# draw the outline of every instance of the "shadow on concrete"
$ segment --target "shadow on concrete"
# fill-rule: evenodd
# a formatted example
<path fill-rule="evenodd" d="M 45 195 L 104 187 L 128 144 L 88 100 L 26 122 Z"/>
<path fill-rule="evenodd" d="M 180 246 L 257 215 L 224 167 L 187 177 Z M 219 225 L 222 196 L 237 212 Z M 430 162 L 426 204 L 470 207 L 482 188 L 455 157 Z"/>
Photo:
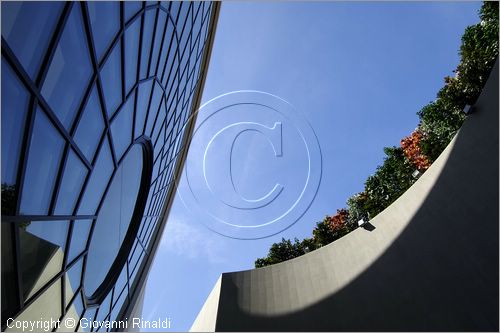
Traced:
<path fill-rule="evenodd" d="M 459 132 L 447 162 L 432 189 L 403 232 L 369 268 L 339 291 L 312 305 L 290 314 L 270 316 L 253 315 L 245 312 L 238 305 L 238 284 L 231 272 L 223 276 L 217 319 L 216 330 L 247 331 L 499 331 L 499 203 L 498 186 L 499 182 L 498 107 L 498 61 L 489 82 L 475 107 L 475 111 L 464 124 Z M 260 296 L 251 294 L 250 298 Z"/>

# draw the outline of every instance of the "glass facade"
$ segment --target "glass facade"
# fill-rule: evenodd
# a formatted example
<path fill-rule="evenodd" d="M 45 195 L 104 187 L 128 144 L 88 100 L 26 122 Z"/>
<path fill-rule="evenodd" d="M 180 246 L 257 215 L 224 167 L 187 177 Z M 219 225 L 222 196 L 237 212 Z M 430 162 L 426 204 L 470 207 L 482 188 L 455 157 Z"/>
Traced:
<path fill-rule="evenodd" d="M 147 271 L 164 223 L 174 185 L 176 171 L 182 162 L 191 128 L 190 121 L 197 104 L 209 55 L 218 4 L 205 2 L 2 2 L 1 118 L 2 264 L 2 330 L 6 329 L 6 319 L 11 318 L 18 320 L 33 318 L 113 320 L 123 318 L 131 310 Z M 89 330 L 76 325 L 75 330 Z"/>

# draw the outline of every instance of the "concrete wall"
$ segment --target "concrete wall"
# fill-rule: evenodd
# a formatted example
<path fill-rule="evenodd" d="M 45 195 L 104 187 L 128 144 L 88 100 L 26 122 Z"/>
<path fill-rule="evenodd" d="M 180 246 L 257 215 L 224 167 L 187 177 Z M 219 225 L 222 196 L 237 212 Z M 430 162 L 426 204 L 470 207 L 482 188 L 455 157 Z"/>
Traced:
<path fill-rule="evenodd" d="M 218 306 L 221 286 L 221 278 L 220 276 L 213 289 L 209 295 L 203 307 L 206 310 L 199 313 L 192 326 L 190 330 L 195 332 L 202 331 L 207 331 L 211 332 L 215 331 L 216 322 Z"/>
<path fill-rule="evenodd" d="M 206 301 L 198 317 L 205 319 L 194 324 L 192 330 L 214 330 L 213 324 L 202 326 L 212 315 L 216 331 L 394 331 L 435 331 L 448 330 L 499 331 L 499 261 L 498 130 L 499 115 L 498 92 L 498 60 L 489 79 L 471 114 L 453 140 L 431 167 L 413 186 L 389 207 L 371 221 L 375 228 L 371 231 L 359 229 L 325 247 L 290 261 L 263 268 L 222 274 L 218 303 Z"/>

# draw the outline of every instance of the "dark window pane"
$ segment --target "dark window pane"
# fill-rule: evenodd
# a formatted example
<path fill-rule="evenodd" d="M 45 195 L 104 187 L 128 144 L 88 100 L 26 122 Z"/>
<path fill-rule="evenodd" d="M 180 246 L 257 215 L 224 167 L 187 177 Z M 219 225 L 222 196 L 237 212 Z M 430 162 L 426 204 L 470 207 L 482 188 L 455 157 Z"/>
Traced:
<path fill-rule="evenodd" d="M 139 18 L 126 30 L 125 35 L 125 69 L 126 91 L 128 92 L 133 87 L 136 82 L 137 72 L 137 65 L 139 46 L 139 38 L 140 32 L 141 18 Z"/>
<path fill-rule="evenodd" d="M 92 174 L 85 190 L 84 196 L 78 210 L 78 215 L 94 215 L 113 171 L 114 167 L 108 140 L 105 140 L 99 154 L 99 156 L 93 169 Z"/>
<path fill-rule="evenodd" d="M 122 81 L 121 76 L 121 45 L 117 44 L 114 48 L 111 54 L 106 61 L 101 71 L 101 79 L 103 87 L 104 98 L 108 117 L 111 117 L 121 103 L 122 99 L 121 84 Z"/>
<path fill-rule="evenodd" d="M 14 258 L 15 245 L 13 241 L 13 234 L 12 230 L 16 225 L 9 223 L 1 223 L 1 260 L 2 258 L 1 267 L 1 291 L 2 289 L 1 297 L 2 317 L 10 317 L 14 313 L 8 311 L 12 304 L 16 304 L 18 298 L 16 286 L 17 277 L 15 269 L 15 256 Z"/>
<path fill-rule="evenodd" d="M 22 214 L 42 215 L 47 214 L 55 179 L 60 162 L 64 144 L 62 137 L 58 133 L 42 110 L 37 108 L 32 138 L 29 153 L 25 178 L 21 198 L 20 210 Z"/>
<path fill-rule="evenodd" d="M 84 181 L 87 174 L 87 170 L 85 166 L 74 152 L 70 149 L 64 172 L 59 192 L 54 214 L 58 215 L 72 215 L 74 210 L 76 201 Z"/>
<path fill-rule="evenodd" d="M 69 303 L 74 295 L 75 291 L 79 288 L 81 283 L 82 267 L 83 259 L 79 259 L 79 261 L 77 262 L 67 271 L 65 279 L 65 305 L 69 304 Z"/>
<path fill-rule="evenodd" d="M 73 223 L 73 228 L 72 232 L 71 241 L 68 253 L 68 262 L 70 262 L 76 258 L 80 254 L 85 250 L 88 238 L 92 220 L 75 220 Z"/>
<path fill-rule="evenodd" d="M 146 82 L 139 85 L 138 89 L 139 93 L 138 97 L 137 110 L 135 126 L 134 134 L 135 133 L 134 137 L 137 138 L 143 134 L 143 130 L 145 118 L 149 102 L 152 86 L 152 80 Z"/>
<path fill-rule="evenodd" d="M 119 2 L 107 1 L 89 1 L 87 3 L 92 29 L 92 31 L 97 58 L 100 59 L 103 57 L 106 50 L 110 45 L 120 26 L 120 15 Z"/>
<path fill-rule="evenodd" d="M 2 36 L 5 38 L 10 47 L 14 52 L 26 71 L 34 81 L 39 70 L 40 65 L 47 48 L 48 43 L 56 25 L 65 2 L 19 2 L 2 2 L 1 19 Z"/>
<path fill-rule="evenodd" d="M 104 128 L 104 125 L 102 117 L 101 109 L 97 93 L 96 87 L 94 86 L 77 128 L 74 139 L 79 148 L 84 154 L 88 161 L 92 161 Z"/>
<path fill-rule="evenodd" d="M 43 95 L 64 126 L 69 129 L 72 123 L 86 87 L 91 76 L 92 70 L 84 32 L 80 6 L 77 5 L 73 7 L 56 50 L 41 90 Z"/>
<path fill-rule="evenodd" d="M 111 127 L 111 131 L 113 138 L 113 142 L 115 147 L 115 151 L 118 161 L 123 154 L 132 142 L 132 134 L 133 114 L 134 110 L 135 92 L 129 98 L 117 115 L 113 120 Z"/>
<path fill-rule="evenodd" d="M 2 165 L 1 180 L 2 184 L 14 185 L 16 181 L 17 169 L 19 156 L 19 152 L 22 140 L 28 104 L 28 94 L 17 79 L 12 70 L 2 57 L 2 77 L 1 92 L 2 96 L 1 103 L 1 115 Z"/>
<path fill-rule="evenodd" d="M 126 1 L 124 2 L 125 6 L 125 21 L 127 21 L 135 15 L 142 7 L 142 2 L 138 1 Z"/>
<path fill-rule="evenodd" d="M 52 278 L 62 270 L 65 243 L 66 241 L 69 221 L 45 221 L 43 222 L 32 222 L 26 226 L 19 227 L 20 255 L 20 259 L 22 271 L 23 293 L 25 298 L 29 298 Z"/>
<path fill-rule="evenodd" d="M 128 229 L 137 198 L 141 181 L 143 152 L 141 145 L 135 145 L 128 153 L 115 174 L 99 213 L 93 233 L 87 257 L 87 265 L 84 279 L 86 295 L 91 296 L 101 284 L 106 276 L 117 255 Z"/>

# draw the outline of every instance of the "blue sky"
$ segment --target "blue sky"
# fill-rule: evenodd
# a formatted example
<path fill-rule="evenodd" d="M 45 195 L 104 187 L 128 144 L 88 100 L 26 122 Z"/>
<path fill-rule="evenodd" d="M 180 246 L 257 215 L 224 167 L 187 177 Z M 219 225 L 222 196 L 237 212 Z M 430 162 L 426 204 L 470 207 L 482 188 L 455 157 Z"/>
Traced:
<path fill-rule="evenodd" d="M 383 147 L 396 145 L 418 125 L 416 111 L 434 99 L 446 75 L 451 75 L 459 60 L 458 51 L 464 27 L 478 22 L 479 2 L 420 2 L 404 3 L 322 2 L 312 3 L 290 2 L 259 3 L 231 2 L 222 5 L 208 76 L 203 95 L 204 102 L 230 91 L 252 89 L 274 94 L 286 100 L 305 116 L 316 134 L 322 150 L 322 177 L 318 192 L 309 209 L 292 227 L 277 235 L 265 239 L 241 241 L 221 236 L 209 230 L 201 223 L 207 216 L 188 208 L 176 197 L 149 277 L 142 316 L 150 319 L 170 317 L 173 331 L 188 330 L 220 274 L 224 272 L 254 268 L 255 259 L 266 255 L 271 244 L 285 238 L 309 238 L 316 222 L 344 206 L 347 198 L 363 189 L 363 182 L 383 160 Z M 273 156 L 263 149 L 263 139 L 248 133 L 235 147 L 238 169 L 235 175 L 239 188 L 250 196 L 258 196 L 271 185 L 270 179 L 278 166 L 282 176 L 293 176 L 294 168 L 280 165 L 265 171 L 266 166 L 272 165 Z"/>

